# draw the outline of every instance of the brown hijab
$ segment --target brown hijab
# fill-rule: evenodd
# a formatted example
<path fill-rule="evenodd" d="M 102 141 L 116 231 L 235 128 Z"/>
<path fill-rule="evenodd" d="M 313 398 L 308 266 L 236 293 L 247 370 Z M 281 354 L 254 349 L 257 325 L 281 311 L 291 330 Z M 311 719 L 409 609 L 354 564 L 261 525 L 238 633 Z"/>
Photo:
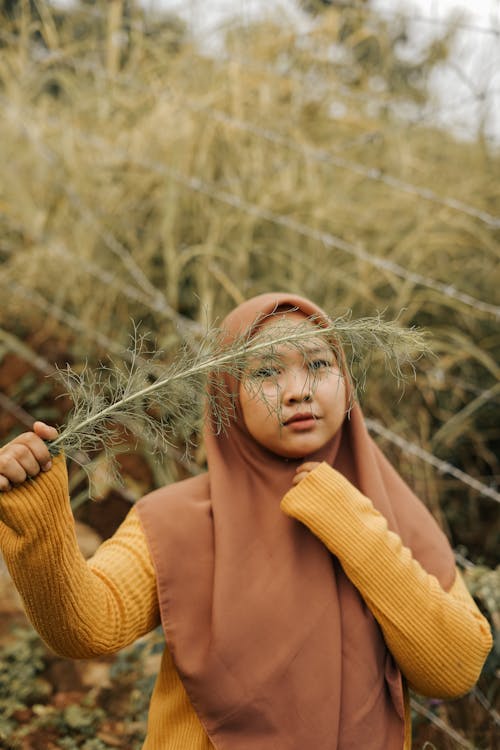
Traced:
<path fill-rule="evenodd" d="M 335 558 L 305 526 L 283 514 L 279 506 L 301 460 L 279 458 L 255 442 L 247 431 L 237 403 L 235 418 L 226 432 L 217 435 L 208 426 L 205 432 L 208 473 L 150 493 L 136 505 L 156 568 L 161 615 L 167 643 L 193 707 L 217 750 L 402 750 L 404 723 L 401 677 L 374 618 Z M 446 539 L 427 510 L 404 483 L 368 435 L 359 406 L 355 403 L 334 439 L 307 460 L 327 461 L 370 498 L 423 567 L 449 589 L 454 577 L 453 556 Z M 296 308 L 322 325 L 329 321 L 325 313 L 310 301 L 291 294 L 264 294 L 239 305 L 222 323 L 229 340 L 245 331 L 254 332 L 259 321 L 285 306 Z M 228 376 L 224 381 L 229 393 L 238 394 L 238 383 Z"/>

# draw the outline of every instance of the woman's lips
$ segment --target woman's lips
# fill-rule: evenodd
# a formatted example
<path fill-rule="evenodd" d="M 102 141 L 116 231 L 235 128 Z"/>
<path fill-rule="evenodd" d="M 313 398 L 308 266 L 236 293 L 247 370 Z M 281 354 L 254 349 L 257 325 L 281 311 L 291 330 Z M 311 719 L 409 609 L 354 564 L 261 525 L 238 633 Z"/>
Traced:
<path fill-rule="evenodd" d="M 289 427 L 295 431 L 307 430 L 314 426 L 318 418 L 312 413 L 308 412 L 309 413 L 299 413 L 292 416 L 284 422 L 284 426 Z"/>

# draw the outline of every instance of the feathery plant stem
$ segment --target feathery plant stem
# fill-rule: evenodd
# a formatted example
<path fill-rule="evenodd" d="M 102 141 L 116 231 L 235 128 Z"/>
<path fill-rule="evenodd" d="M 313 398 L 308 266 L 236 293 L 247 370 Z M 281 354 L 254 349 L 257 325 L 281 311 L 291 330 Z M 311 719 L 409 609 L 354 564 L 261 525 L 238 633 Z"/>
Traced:
<path fill-rule="evenodd" d="M 148 440 L 154 452 L 163 452 L 174 445 L 172 439 L 180 439 L 188 446 L 198 426 L 201 413 L 200 405 L 205 400 L 207 376 L 227 373 L 240 380 L 245 376 L 250 358 L 263 357 L 267 360 L 279 360 L 279 347 L 292 347 L 305 355 L 307 339 L 320 336 L 326 338 L 334 347 L 351 349 L 350 365 L 372 349 L 382 352 L 400 377 L 402 364 L 410 363 L 427 350 L 422 332 L 403 328 L 394 323 L 375 318 L 352 321 L 345 316 L 334 320 L 329 325 L 313 326 L 308 322 L 297 324 L 293 330 L 278 321 L 252 338 L 245 333 L 229 345 L 224 343 L 222 331 L 211 329 L 200 343 L 197 354 L 187 347 L 172 365 L 162 366 L 162 375 L 155 377 L 159 367 L 156 353 L 149 359 L 143 358 L 144 340 L 135 329 L 129 363 L 120 366 L 104 367 L 95 373 L 85 370 L 80 375 L 69 369 L 61 375 L 75 406 L 66 426 L 58 437 L 48 444 L 52 456 L 63 450 L 80 464 L 81 456 L 102 449 L 112 464 L 116 452 L 125 441 L 116 428 L 120 425 L 133 435 Z M 219 401 L 217 397 L 209 403 L 218 429 L 223 429 L 229 419 L 227 398 Z"/>
<path fill-rule="evenodd" d="M 239 353 L 233 351 L 228 354 L 210 357 L 202 362 L 180 372 L 168 376 L 111 404 L 95 415 L 86 419 L 79 423 L 78 428 L 83 431 L 86 427 L 99 419 L 104 419 L 110 414 L 122 408 L 128 403 L 142 398 L 179 379 L 187 378 L 192 375 L 216 369 L 221 370 L 225 364 L 235 360 Z M 245 354 L 255 354 L 264 349 L 284 343 L 290 343 L 291 338 L 295 341 L 311 335 L 310 331 L 300 335 L 274 338 L 267 342 L 256 343 L 245 348 Z M 51 442 L 51 447 L 55 447 L 59 444 L 64 442 L 64 431 L 58 438 Z M 323 330 L 327 333 L 331 332 L 331 328 Z"/>

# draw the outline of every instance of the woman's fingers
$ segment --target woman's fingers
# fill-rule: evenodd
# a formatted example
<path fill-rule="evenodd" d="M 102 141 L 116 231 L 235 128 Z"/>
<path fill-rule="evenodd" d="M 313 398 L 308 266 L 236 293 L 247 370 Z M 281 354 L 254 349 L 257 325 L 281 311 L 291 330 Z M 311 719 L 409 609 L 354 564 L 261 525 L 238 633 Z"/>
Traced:
<path fill-rule="evenodd" d="M 36 421 L 33 426 L 33 430 L 36 434 L 38 436 L 44 440 L 54 440 L 58 437 L 58 432 L 56 428 L 50 426 L 45 423 L 40 421 Z"/>
<path fill-rule="evenodd" d="M 58 437 L 58 433 L 57 429 L 40 421 L 36 421 L 33 426 L 33 429 L 36 435 L 44 441 L 50 440 L 54 440 Z M 47 448 L 45 455 L 45 463 L 40 458 L 40 464 L 43 471 L 48 471 L 52 465 L 51 458 Z"/>
<path fill-rule="evenodd" d="M 310 462 L 305 462 L 299 466 L 296 470 L 297 472 L 301 472 L 305 471 L 308 472 L 312 471 L 321 464 L 318 463 L 320 462 L 314 462 L 308 461 Z"/>
<path fill-rule="evenodd" d="M 1 474 L 0 475 L 0 492 L 5 492 L 10 490 L 11 489 L 11 485 L 9 481 L 6 477 Z"/>
<path fill-rule="evenodd" d="M 23 482 L 29 477 L 34 477 L 41 471 L 48 471 L 51 467 L 51 457 L 47 446 L 44 440 L 57 438 L 57 430 L 41 422 L 36 422 L 34 426 L 35 431 L 22 434 L 0 449 L 0 491 L 8 491 L 13 484 L 19 484 Z"/>
<path fill-rule="evenodd" d="M 292 485 L 295 486 L 307 476 L 309 472 L 297 472 L 293 478 L 292 481 Z"/>
<path fill-rule="evenodd" d="M 296 473 L 292 481 L 292 485 L 296 485 L 318 466 L 319 466 L 319 462 L 305 462 L 296 468 Z"/>
<path fill-rule="evenodd" d="M 32 451 L 29 446 L 23 443 L 13 443 L 10 450 L 7 455 L 9 462 L 7 469 L 8 471 L 8 478 L 11 482 L 18 483 L 23 482 L 29 476 L 34 476 L 39 473 L 41 467 L 39 462 Z"/>

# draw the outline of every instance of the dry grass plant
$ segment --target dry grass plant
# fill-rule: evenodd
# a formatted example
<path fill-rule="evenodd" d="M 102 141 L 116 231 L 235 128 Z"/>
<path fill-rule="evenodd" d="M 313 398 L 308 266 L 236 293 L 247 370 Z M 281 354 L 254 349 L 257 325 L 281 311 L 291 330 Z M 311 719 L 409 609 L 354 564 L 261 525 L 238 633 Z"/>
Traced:
<path fill-rule="evenodd" d="M 214 58 L 200 52 L 176 20 L 162 24 L 136 12 L 128 21 L 128 43 L 117 58 L 109 51 L 108 18 L 104 5 L 59 16 L 47 8 L 41 17 L 4 24 L 0 70 L 2 109 L 0 152 L 9 177 L 2 181 L 2 292 L 4 314 L 17 314 L 24 320 L 43 318 L 49 330 L 79 322 L 71 360 L 98 359 L 109 341 L 124 349 L 134 318 L 155 333 L 161 348 L 175 347 L 187 331 L 216 324 L 230 307 L 254 293 L 270 289 L 289 289 L 309 295 L 335 314 L 372 315 L 380 311 L 404 324 L 420 324 L 430 331 L 438 359 L 423 363 L 403 402 L 393 383 L 375 368 L 364 398 L 367 410 L 397 431 L 412 432 L 425 447 L 491 482 L 499 474 L 491 446 L 497 438 L 490 417 L 498 374 L 496 316 L 453 297 L 454 288 L 477 300 L 494 303 L 497 289 L 498 231 L 480 219 L 323 161 L 309 158 L 307 148 L 316 147 L 415 185 L 493 215 L 499 203 L 498 154 L 479 143 L 458 143 L 439 130 L 407 125 L 389 112 L 383 101 L 423 97 L 418 86 L 395 87 L 397 68 L 386 22 L 367 26 L 361 14 L 331 11 L 305 40 L 286 23 L 266 22 L 228 31 L 226 57 Z M 406 279 L 296 231 L 285 224 L 263 218 L 258 209 L 330 234 L 408 271 Z M 235 121 L 280 134 L 297 145 L 294 150 L 236 126 Z M 414 272 L 449 286 L 451 296 L 415 283 Z M 417 482 L 435 484 L 443 498 L 443 480 L 414 465 Z M 374 74 L 386 79 L 378 108 L 368 91 Z M 325 63 L 332 38 L 342 45 L 341 63 Z M 218 191 L 244 202 L 243 208 L 221 200 Z M 368 100 L 341 97 L 345 88 Z M 443 427 L 453 415 L 453 434 Z M 471 393 L 477 397 L 475 410 L 470 407 Z M 341 105 L 343 116 L 329 115 Z M 203 180 L 203 191 L 192 181 Z"/>
<path fill-rule="evenodd" d="M 424 363 L 403 405 L 392 383 L 375 369 L 365 396 L 366 409 L 400 431 L 407 423 L 425 447 L 464 463 L 467 471 L 494 479 L 498 472 L 491 450 L 492 428 L 482 431 L 482 416 L 491 409 L 498 370 L 495 316 L 414 282 L 412 271 L 433 278 L 480 301 L 495 302 L 497 285 L 498 231 L 473 216 L 308 157 L 307 147 L 315 146 L 469 205 L 494 215 L 499 202 L 498 155 L 480 143 L 458 143 L 442 132 L 423 127 L 409 127 L 372 101 L 342 99 L 339 89 L 350 75 L 352 92 L 366 92 L 372 74 L 394 76 L 394 53 L 389 50 L 390 35 L 382 21 L 374 32 L 358 15 L 327 14 L 306 43 L 289 25 L 268 22 L 228 32 L 227 57 L 209 58 L 192 44 L 178 22 L 159 24 L 137 14 L 129 21 L 129 42 L 117 62 L 110 52 L 105 7 L 59 17 L 47 8 L 41 18 L 4 25 L 0 70 L 2 109 L 0 152 L 9 177 L 2 181 L 2 286 L 5 311 L 36 319 L 45 298 L 54 315 L 44 313 L 45 326 L 71 326 L 71 315 L 80 322 L 74 359 L 99 356 L 107 340 L 125 348 L 132 319 L 140 320 L 158 336 L 160 348 L 175 346 L 191 320 L 203 327 L 217 322 L 229 308 L 251 294 L 273 288 L 303 292 L 336 314 L 371 315 L 382 310 L 404 324 L 421 324 L 431 332 L 438 361 Z M 220 200 L 217 191 L 365 248 L 369 254 L 397 264 L 409 273 L 407 280 L 263 217 Z M 298 145 L 295 151 L 235 126 L 231 118 L 282 134 Z M 329 64 L 324 61 L 331 39 L 343 33 L 343 63 Z M 363 44 L 377 47 L 372 71 L 360 53 Z M 479 398 L 475 412 L 469 408 L 471 390 L 492 395 Z M 212 194 L 193 189 L 193 178 L 213 187 Z M 392 98 L 416 98 L 411 87 L 402 93 L 393 87 Z M 453 416 L 455 441 L 440 429 Z M 11 282 L 23 286 L 26 296 L 7 293 Z M 342 104 L 344 115 L 331 118 L 330 110 Z M 43 296 L 26 305 L 31 290 Z M 213 116 L 213 111 L 227 113 L 227 122 Z M 465 386 L 450 389 L 450 379 Z M 470 456 L 481 457 L 477 468 Z"/>
<path fill-rule="evenodd" d="M 21 338 L 36 358 L 53 337 L 65 341 L 64 357 L 76 372 L 126 348 L 134 321 L 150 331 L 169 364 L 182 341 L 195 347 L 201 332 L 217 325 L 230 308 L 253 294 L 275 289 L 308 295 L 338 318 L 350 310 L 353 318 L 379 315 L 427 330 L 435 357 L 421 360 L 403 393 L 386 368 L 386 361 L 374 353 L 362 400 L 365 413 L 492 487 L 498 486 L 498 322 L 500 165 L 499 150 L 482 138 L 463 143 L 424 122 L 413 124 L 394 113 L 398 103 L 417 107 L 427 100 L 427 79 L 434 66 L 446 58 L 449 33 L 416 64 L 398 58 L 395 25 L 354 9 L 334 8 L 317 19 L 311 32 L 301 35 L 283 18 L 227 29 L 225 55 L 211 56 L 196 44 L 178 19 L 153 18 L 131 3 L 127 17 L 109 16 L 111 4 L 98 3 L 65 13 L 38 1 L 39 13 L 2 19 L 0 67 L 0 230 L 0 326 Z M 497 505 L 382 440 L 385 450 L 446 526 L 454 543 L 463 545 L 477 561 L 494 565 L 499 535 Z M 340 240 L 337 244 L 318 240 L 318 232 Z M 440 283 L 436 288 L 417 280 L 419 275 Z M 387 175 L 415 189 L 389 184 Z M 370 177 L 354 169 L 353 163 L 372 171 Z M 363 249 L 367 256 L 356 255 L 346 247 Z M 294 221 L 311 231 L 299 233 Z M 390 262 L 404 271 L 393 274 Z M 346 160 L 343 168 L 330 156 Z"/>

